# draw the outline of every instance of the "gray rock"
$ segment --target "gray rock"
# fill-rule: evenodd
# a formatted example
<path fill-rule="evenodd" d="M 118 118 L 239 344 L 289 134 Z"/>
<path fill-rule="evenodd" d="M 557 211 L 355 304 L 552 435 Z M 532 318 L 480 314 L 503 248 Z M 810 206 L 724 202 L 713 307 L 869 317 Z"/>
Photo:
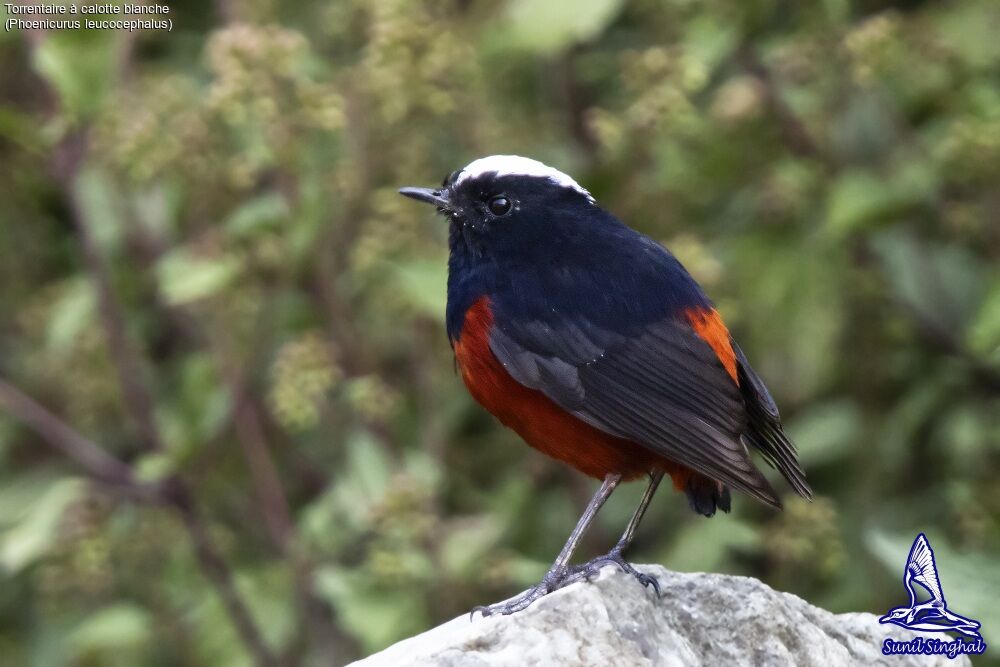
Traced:
<path fill-rule="evenodd" d="M 580 582 L 543 598 L 526 610 L 506 617 L 462 616 L 358 662 L 355 667 L 397 667 L 438 666 L 455 667 L 620 665 L 624 666 L 813 665 L 825 667 L 844 665 L 884 665 L 891 667 L 926 665 L 965 667 L 971 663 L 964 655 L 952 660 L 945 656 L 881 655 L 883 638 L 908 639 L 918 635 L 895 626 L 879 624 L 876 616 L 866 613 L 832 614 L 790 594 L 775 591 L 756 579 L 704 573 L 675 573 L 658 566 L 640 566 L 642 570 L 658 577 L 663 591 L 662 599 L 610 566 L 591 582 Z"/>

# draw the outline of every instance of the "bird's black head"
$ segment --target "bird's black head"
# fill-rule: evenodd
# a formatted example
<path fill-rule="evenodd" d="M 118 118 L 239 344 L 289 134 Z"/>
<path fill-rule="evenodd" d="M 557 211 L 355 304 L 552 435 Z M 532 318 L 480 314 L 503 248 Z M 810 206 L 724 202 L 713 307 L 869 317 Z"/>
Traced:
<path fill-rule="evenodd" d="M 563 218 L 579 219 L 581 213 L 597 209 L 593 197 L 569 176 L 536 160 L 517 156 L 496 155 L 479 159 L 446 177 L 439 188 L 402 188 L 399 192 L 405 196 L 435 205 L 439 213 L 449 217 L 453 238 L 461 238 L 467 245 L 481 248 L 499 245 L 505 246 L 514 241 L 521 245 L 551 231 L 551 225 Z"/>

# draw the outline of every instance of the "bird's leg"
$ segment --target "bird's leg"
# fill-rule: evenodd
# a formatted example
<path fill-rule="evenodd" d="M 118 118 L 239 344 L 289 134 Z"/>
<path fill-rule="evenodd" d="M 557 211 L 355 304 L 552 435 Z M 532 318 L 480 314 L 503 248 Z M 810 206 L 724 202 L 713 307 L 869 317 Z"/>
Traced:
<path fill-rule="evenodd" d="M 655 577 L 641 573 L 625 560 L 624 553 L 632 543 L 637 528 L 657 489 L 664 475 L 663 470 L 656 470 L 650 473 L 650 480 L 641 500 L 618 543 L 609 552 L 571 570 L 565 580 L 563 585 L 594 576 L 606 565 L 611 564 L 617 565 L 621 570 L 635 577 L 644 587 L 651 586 L 659 597 L 660 592 L 659 584 Z"/>
<path fill-rule="evenodd" d="M 476 607 L 472 613 L 479 611 L 485 616 L 496 614 L 507 615 L 525 608 L 538 599 L 566 585 L 565 578 L 569 572 L 567 565 L 581 538 L 593 521 L 600 509 L 610 496 L 621 480 L 621 474 L 608 474 L 604 479 L 601 486 L 590 501 L 564 546 L 548 571 L 537 585 L 509 601 L 483 607 Z"/>
<path fill-rule="evenodd" d="M 624 552 L 631 545 L 638 527 L 664 475 L 663 470 L 657 470 L 650 473 L 650 480 L 638 506 L 632 516 L 621 538 L 612 551 Z"/>

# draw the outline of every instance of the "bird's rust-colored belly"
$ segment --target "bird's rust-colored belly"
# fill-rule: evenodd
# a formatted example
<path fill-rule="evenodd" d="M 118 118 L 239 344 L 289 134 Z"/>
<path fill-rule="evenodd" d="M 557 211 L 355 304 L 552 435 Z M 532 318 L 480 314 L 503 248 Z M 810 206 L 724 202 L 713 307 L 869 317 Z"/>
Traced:
<path fill-rule="evenodd" d="M 624 479 L 634 479 L 658 467 L 673 476 L 676 485 L 688 476 L 687 470 L 657 455 L 645 447 L 628 440 L 612 436 L 582 421 L 562 409 L 541 392 L 521 385 L 504 368 L 489 348 L 489 334 L 494 320 L 487 297 L 480 297 L 466 313 L 460 336 L 454 343 L 454 351 L 463 380 L 475 400 L 534 448 L 577 469 L 585 474 L 600 479 L 611 473 L 620 473 Z"/>

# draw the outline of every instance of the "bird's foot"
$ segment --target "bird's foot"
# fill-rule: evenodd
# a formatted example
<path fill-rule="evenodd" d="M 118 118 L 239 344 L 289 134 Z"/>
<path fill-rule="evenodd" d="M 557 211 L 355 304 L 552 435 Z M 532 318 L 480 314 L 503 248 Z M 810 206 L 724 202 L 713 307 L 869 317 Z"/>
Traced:
<path fill-rule="evenodd" d="M 566 567 L 548 571 L 538 584 L 519 595 L 509 600 L 491 605 L 474 607 L 470 614 L 470 619 L 477 611 L 485 617 L 495 615 L 508 615 L 524 609 L 540 598 L 573 582 L 567 580 L 571 573 Z"/>
<path fill-rule="evenodd" d="M 537 585 L 510 600 L 486 606 L 477 606 L 470 612 L 470 619 L 477 611 L 485 617 L 495 615 L 508 615 L 523 610 L 542 597 L 576 582 L 593 578 L 606 566 L 610 564 L 616 565 L 621 571 L 631 575 L 645 587 L 651 587 L 659 598 L 661 596 L 659 583 L 656 578 L 639 571 L 624 559 L 620 547 L 616 547 L 606 554 L 578 566 L 550 570 Z"/>
<path fill-rule="evenodd" d="M 641 572 L 625 560 L 620 548 L 616 547 L 606 554 L 593 559 L 581 565 L 571 568 L 562 582 L 562 587 L 584 579 L 589 580 L 600 572 L 606 566 L 610 564 L 616 565 L 621 571 L 632 576 L 645 587 L 652 587 L 657 597 L 661 597 L 659 582 L 655 577 Z"/>

